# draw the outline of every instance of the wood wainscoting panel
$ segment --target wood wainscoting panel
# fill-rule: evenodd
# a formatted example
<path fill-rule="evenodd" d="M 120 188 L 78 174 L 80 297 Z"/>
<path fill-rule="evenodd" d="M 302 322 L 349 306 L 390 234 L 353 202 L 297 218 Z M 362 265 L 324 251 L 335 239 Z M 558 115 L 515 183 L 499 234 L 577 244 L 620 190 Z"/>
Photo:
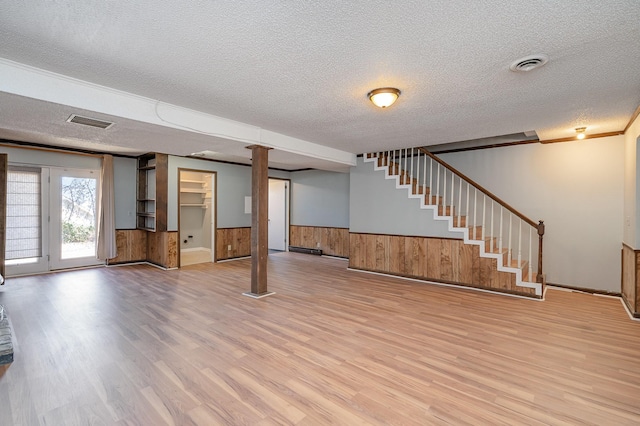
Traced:
<path fill-rule="evenodd" d="M 312 226 L 290 225 L 289 246 L 317 249 L 320 248 L 324 254 L 334 256 L 348 258 L 350 253 L 350 238 L 348 228 Z"/>
<path fill-rule="evenodd" d="M 125 229 L 123 230 L 116 230 L 116 235 L 117 257 L 109 260 L 110 264 L 145 261 L 147 258 L 147 231 L 138 229 Z"/>
<path fill-rule="evenodd" d="M 165 232 L 147 232 L 147 260 L 150 262 L 166 268 L 174 268 L 178 267 L 178 231 L 167 231 Z"/>
<path fill-rule="evenodd" d="M 639 314 L 640 300 L 640 274 L 637 272 L 640 271 L 640 251 L 636 250 L 625 244 L 622 244 L 622 272 L 621 287 L 623 299 L 633 314 L 634 316 Z"/>
<path fill-rule="evenodd" d="M 403 236 L 378 234 L 350 233 L 350 253 L 349 264 L 350 268 L 372 271 L 413 278 L 480 288 L 535 297 L 534 289 L 516 286 L 515 274 L 498 271 L 496 259 L 480 257 L 480 250 L 478 246 L 465 244 L 463 240 L 414 236 Z"/>
<path fill-rule="evenodd" d="M 216 231 L 216 260 L 222 260 L 242 257 L 251 256 L 251 227 L 238 227 L 234 228 L 218 228 Z"/>

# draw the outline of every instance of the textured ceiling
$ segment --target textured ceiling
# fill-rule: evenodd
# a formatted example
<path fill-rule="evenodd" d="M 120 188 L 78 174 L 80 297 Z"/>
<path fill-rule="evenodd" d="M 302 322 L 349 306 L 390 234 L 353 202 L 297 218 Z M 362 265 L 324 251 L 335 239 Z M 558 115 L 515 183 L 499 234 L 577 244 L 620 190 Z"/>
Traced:
<path fill-rule="evenodd" d="M 167 1 L 24 1 L 0 0 L 0 58 L 155 100 L 228 119 L 350 153 L 453 142 L 535 130 L 542 140 L 572 136 L 574 127 L 587 126 L 589 134 L 623 130 L 640 101 L 640 1 L 393 1 L 387 0 L 299 2 L 181 0 Z M 53 112 L 65 106 L 29 99 L 7 106 L 7 93 L 0 97 L 0 138 L 14 135 L 44 143 L 88 146 L 99 144 L 126 152 L 150 150 L 179 154 L 207 149 L 233 155 L 239 143 L 136 121 L 120 120 L 108 136 L 62 126 Z M 367 91 L 380 86 L 396 86 L 403 92 L 395 106 L 385 110 L 375 109 L 366 98 Z M 550 56 L 549 64 L 526 74 L 508 71 L 511 61 L 537 52 Z M 15 121 L 9 110 L 18 111 L 21 105 L 32 118 Z M 304 157 L 296 155 L 288 166 L 298 168 Z"/>

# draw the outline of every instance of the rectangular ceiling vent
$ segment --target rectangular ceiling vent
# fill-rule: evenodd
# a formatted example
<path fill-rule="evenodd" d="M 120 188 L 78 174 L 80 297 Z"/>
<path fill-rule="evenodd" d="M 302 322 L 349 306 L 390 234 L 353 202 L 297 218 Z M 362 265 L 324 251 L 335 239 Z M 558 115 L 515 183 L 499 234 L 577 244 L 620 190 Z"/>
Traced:
<path fill-rule="evenodd" d="M 73 114 L 67 119 L 67 122 L 79 124 L 94 127 L 104 129 L 108 129 L 115 124 L 112 122 L 105 121 Z"/>

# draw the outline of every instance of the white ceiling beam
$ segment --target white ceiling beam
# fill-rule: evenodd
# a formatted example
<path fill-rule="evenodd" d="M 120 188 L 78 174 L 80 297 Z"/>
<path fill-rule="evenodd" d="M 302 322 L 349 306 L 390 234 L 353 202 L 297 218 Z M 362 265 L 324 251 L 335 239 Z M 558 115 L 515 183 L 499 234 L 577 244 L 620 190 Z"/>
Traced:
<path fill-rule="evenodd" d="M 138 121 L 165 127 L 208 135 L 244 144 L 257 144 L 292 153 L 352 166 L 356 165 L 356 155 L 351 153 L 270 131 L 259 127 L 148 98 L 134 94 L 103 86 L 0 58 L 0 91 L 26 97 Z"/>

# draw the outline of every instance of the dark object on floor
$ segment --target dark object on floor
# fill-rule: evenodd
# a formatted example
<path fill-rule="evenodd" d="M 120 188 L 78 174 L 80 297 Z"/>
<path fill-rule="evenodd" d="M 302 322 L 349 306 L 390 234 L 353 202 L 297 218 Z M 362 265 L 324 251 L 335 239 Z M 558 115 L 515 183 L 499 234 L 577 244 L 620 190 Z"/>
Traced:
<path fill-rule="evenodd" d="M 309 248 L 301 247 L 289 246 L 289 251 L 291 252 L 308 253 L 306 254 L 322 255 L 322 251 L 321 249 Z"/>
<path fill-rule="evenodd" d="M 0 365 L 9 364 L 13 361 L 13 345 L 11 335 L 11 331 L 6 311 L 6 309 L 4 313 L 4 318 L 0 322 Z"/>

